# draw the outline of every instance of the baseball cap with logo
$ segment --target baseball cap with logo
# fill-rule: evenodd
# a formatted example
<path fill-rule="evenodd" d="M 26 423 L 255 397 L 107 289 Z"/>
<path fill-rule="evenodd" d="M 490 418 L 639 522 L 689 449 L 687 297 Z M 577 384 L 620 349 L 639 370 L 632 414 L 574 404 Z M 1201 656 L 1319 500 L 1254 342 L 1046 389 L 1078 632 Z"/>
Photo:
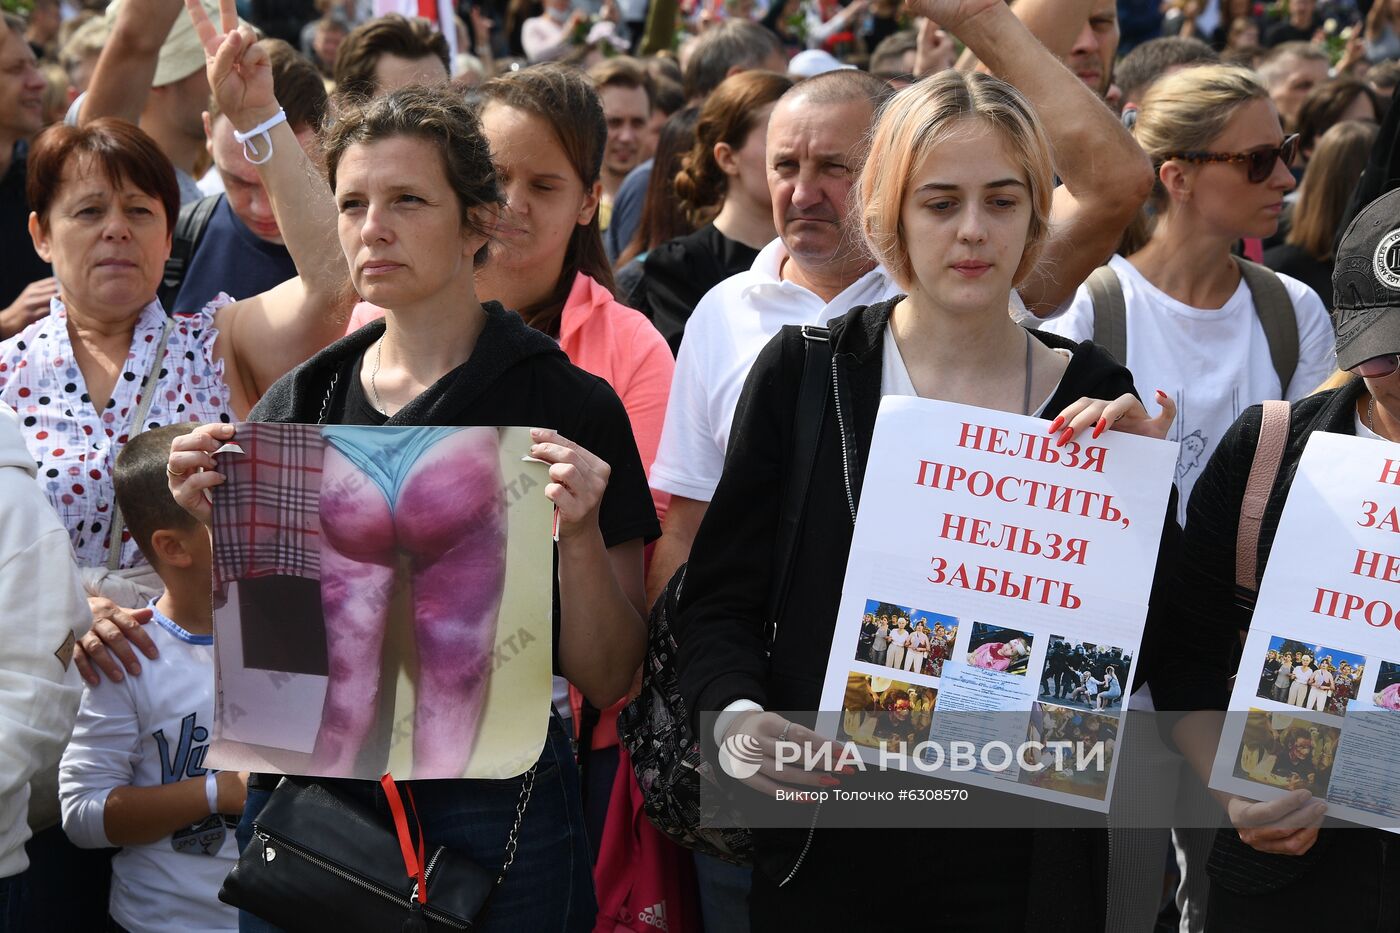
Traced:
<path fill-rule="evenodd" d="M 160 49 L 155 75 L 150 86 L 162 87 L 184 79 L 197 71 L 202 71 L 206 67 L 204 50 L 188 14 L 182 9 Z M 219 23 L 220 13 L 217 0 L 201 0 L 202 5 L 216 27 Z M 114 0 L 107 8 L 108 23 L 115 23 L 122 0 Z"/>
<path fill-rule="evenodd" d="M 1344 234 L 1338 248 L 1333 272 L 1334 308 L 1332 313 L 1336 334 L 1337 366 L 1345 371 L 1375 357 L 1400 352 L 1400 189 L 1395 189 L 1372 202 L 1355 218 Z"/>

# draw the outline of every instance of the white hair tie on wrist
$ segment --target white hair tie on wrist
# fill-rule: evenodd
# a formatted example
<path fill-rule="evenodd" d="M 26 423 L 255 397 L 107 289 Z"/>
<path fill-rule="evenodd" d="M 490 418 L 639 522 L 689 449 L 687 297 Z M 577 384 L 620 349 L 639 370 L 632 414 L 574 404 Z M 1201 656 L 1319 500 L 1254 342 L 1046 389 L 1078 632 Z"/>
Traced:
<path fill-rule="evenodd" d="M 279 108 L 278 113 L 246 132 L 235 130 L 233 134 L 236 141 L 243 146 L 245 158 L 248 162 L 254 165 L 260 165 L 266 163 L 271 157 L 273 153 L 273 146 L 269 131 L 278 125 L 287 122 L 287 117 L 284 109 Z M 266 140 L 267 151 L 261 158 L 257 157 L 255 149 L 248 143 L 260 136 Z"/>

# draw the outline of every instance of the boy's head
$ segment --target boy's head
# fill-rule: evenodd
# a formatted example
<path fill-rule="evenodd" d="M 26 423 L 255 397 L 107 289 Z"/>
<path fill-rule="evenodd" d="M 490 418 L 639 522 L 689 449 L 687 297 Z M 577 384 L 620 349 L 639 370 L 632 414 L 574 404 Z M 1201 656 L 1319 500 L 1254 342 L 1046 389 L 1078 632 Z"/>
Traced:
<path fill-rule="evenodd" d="M 194 424 L 180 424 L 152 429 L 130 438 L 117 459 L 114 471 L 115 496 L 131 535 L 146 558 L 163 578 L 169 569 L 197 569 L 210 560 L 208 535 L 195 518 L 176 503 L 167 486 L 166 469 L 172 440 L 193 430 Z"/>

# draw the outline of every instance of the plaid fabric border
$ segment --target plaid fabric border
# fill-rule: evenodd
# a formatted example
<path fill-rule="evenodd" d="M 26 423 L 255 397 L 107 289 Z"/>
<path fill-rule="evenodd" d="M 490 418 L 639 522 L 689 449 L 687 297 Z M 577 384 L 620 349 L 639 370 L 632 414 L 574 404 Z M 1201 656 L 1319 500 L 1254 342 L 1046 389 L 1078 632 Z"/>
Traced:
<path fill-rule="evenodd" d="M 213 527 L 215 587 L 221 589 L 234 580 L 274 575 L 288 575 L 319 580 L 320 531 L 319 496 L 325 443 L 318 425 L 239 423 L 234 441 L 244 450 L 244 455 L 224 454 L 219 459 L 226 481 L 214 494 Z"/>

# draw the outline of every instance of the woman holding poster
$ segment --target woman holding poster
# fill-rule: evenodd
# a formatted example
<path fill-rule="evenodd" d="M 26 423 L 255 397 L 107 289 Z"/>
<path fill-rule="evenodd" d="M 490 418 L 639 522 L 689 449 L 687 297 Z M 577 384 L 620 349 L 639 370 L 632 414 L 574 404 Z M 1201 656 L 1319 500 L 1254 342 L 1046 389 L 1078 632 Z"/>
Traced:
<path fill-rule="evenodd" d="M 1400 929 L 1394 904 L 1380 893 L 1400 890 L 1400 865 L 1394 834 L 1372 829 L 1320 829 L 1328 804 L 1306 788 L 1305 746 L 1311 746 L 1318 776 L 1326 773 L 1336 748 L 1324 731 L 1293 734 L 1285 746 L 1295 765 L 1276 761 L 1271 773 L 1296 791 L 1264 803 L 1217 792 L 1236 829 L 1224 828 L 1215 836 L 1207 930 L 1276 930 L 1297 924 L 1297 906 L 1321 890 L 1349 905 L 1348 926 L 1358 930 Z M 1227 709 L 1241 632 L 1251 627 L 1253 602 L 1237 599 L 1235 574 L 1240 515 L 1265 416 L 1259 406 L 1249 408 L 1225 435 L 1192 494 L 1176 592 L 1191 594 L 1180 602 L 1180 633 L 1167 644 L 1151 686 L 1159 708 L 1192 711 L 1174 727 L 1173 738 L 1201 775 L 1209 777 L 1223 716 L 1218 711 Z M 1358 215 L 1339 243 L 1334 276 L 1337 365 L 1351 374 L 1338 386 L 1291 405 L 1281 466 L 1263 509 L 1255 581 L 1262 579 L 1283 510 L 1306 444 L 1315 431 L 1400 442 L 1400 260 L 1393 245 L 1400 241 L 1400 189 L 1373 202 Z M 1294 666 L 1287 702 L 1299 706 L 1325 699 L 1332 673 L 1303 654 Z M 1317 673 L 1326 673 L 1319 692 Z"/>
<path fill-rule="evenodd" d="M 457 93 L 415 87 L 339 110 L 322 138 L 328 179 L 337 201 L 339 242 L 356 292 L 387 311 L 385 315 L 302 364 L 270 388 L 250 417 L 269 422 L 412 426 L 535 425 L 530 456 L 549 464 L 545 494 L 557 508 L 553 609 L 554 670 L 576 684 L 597 707 L 604 708 L 624 695 L 644 652 L 642 561 L 644 541 L 660 531 L 626 411 L 606 382 L 571 365 L 558 345 L 497 303 L 478 300 L 474 271 L 485 260 L 503 196 L 482 126 Z M 493 875 L 513 863 L 491 895 L 491 908 L 475 930 L 575 930 L 593 925 L 596 909 L 574 757 L 561 719 L 552 713 L 540 758 L 526 773 L 500 780 L 415 781 L 413 805 L 427 843 L 452 849 Z M 208 55 L 210 83 L 226 109 L 241 99 L 250 114 L 277 110 L 265 57 L 248 26 L 238 27 L 231 0 L 223 0 L 221 34 L 195 5 L 193 15 Z M 224 482 L 213 451 L 235 435 L 232 425 L 204 425 L 172 447 L 168 467 L 171 492 L 181 505 L 208 523 L 211 510 L 205 494 Z M 431 608 L 439 633 L 450 630 L 480 593 L 470 578 L 452 580 L 453 593 Z M 362 805 L 384 812 L 385 796 L 375 781 L 327 781 Z M 372 644 L 377 634 L 356 630 L 345 638 L 346 654 L 332 656 L 332 677 L 355 675 L 354 643 Z M 252 781 L 238 838 L 244 844 L 270 793 Z M 267 928 L 248 916 L 243 930 Z"/>
<path fill-rule="evenodd" d="M 908 296 L 854 309 L 831 325 L 833 392 L 823 417 L 788 598 L 776 620 L 767 617 L 770 568 L 751 555 L 771 550 L 791 450 L 806 343 L 798 328 L 787 327 L 759 355 L 739 404 L 726 468 L 691 553 L 677 628 L 681 690 L 705 745 L 751 736 L 764 756 L 746 785 L 771 798 L 776 790 L 830 788 L 841 779 L 819 771 L 777 770 L 777 740 L 826 744 L 816 733 L 769 710 L 817 710 L 833 635 L 856 512 L 880 398 L 888 394 L 940 399 L 1042 417 L 1061 442 L 1116 427 L 1163 436 L 1174 412 L 1169 402 L 1154 420 L 1133 394 L 1131 374 L 1099 348 L 1021 329 L 1006 314 L 1011 289 L 1031 272 L 1046 236 L 1053 177 L 1050 151 L 1038 117 L 1018 90 L 991 76 L 948 71 L 899 91 L 880 111 L 860 187 L 866 241 Z M 1104 926 L 1104 833 L 1051 830 L 821 830 L 753 830 L 756 863 L 750 906 L 754 929 L 864 929 L 893 924 L 953 930 L 1025 929 L 1033 909 L 1036 929 L 1081 930 Z M 1090 91 L 1053 58 L 1001 2 L 928 0 L 913 5 L 973 46 L 993 70 L 1007 69 L 1067 107 L 1101 108 Z M 869 899 L 852 864 L 853 852 L 917 852 L 929 873 L 959 878 L 937 898 Z M 724 711 L 712 731 L 704 730 L 699 711 Z M 770 653 L 764 634 L 771 620 L 777 627 Z"/>

